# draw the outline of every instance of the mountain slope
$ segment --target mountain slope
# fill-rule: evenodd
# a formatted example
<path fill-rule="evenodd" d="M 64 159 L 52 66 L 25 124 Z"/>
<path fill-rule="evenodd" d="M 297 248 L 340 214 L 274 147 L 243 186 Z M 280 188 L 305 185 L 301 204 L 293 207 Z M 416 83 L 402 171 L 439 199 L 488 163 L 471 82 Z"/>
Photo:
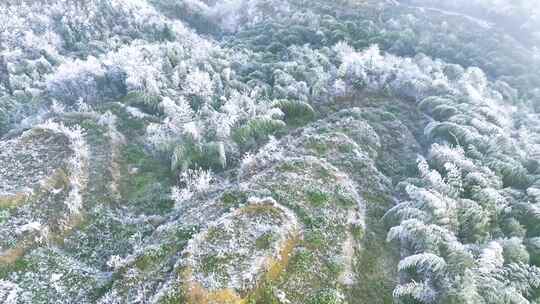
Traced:
<path fill-rule="evenodd" d="M 239 0 L 226 1 L 112 0 L 6 1 L 0 7 L 0 303 L 311 303 L 537 303 L 540 299 L 540 137 L 538 57 L 534 39 L 477 11 L 487 1 L 474 1 L 473 8 L 422 1 L 365 1 Z"/>

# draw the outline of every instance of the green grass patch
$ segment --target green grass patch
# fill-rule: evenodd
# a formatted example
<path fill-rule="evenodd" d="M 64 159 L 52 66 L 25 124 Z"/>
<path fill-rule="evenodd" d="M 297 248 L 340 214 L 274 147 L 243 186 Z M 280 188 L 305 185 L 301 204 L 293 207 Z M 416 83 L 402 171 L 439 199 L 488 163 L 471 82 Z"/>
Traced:
<path fill-rule="evenodd" d="M 221 200 L 224 206 L 228 209 L 234 208 L 246 202 L 248 197 L 247 197 L 246 193 L 239 191 L 228 191 L 222 195 Z"/>
<path fill-rule="evenodd" d="M 274 292 L 274 290 L 271 284 L 267 283 L 265 283 L 265 284 L 257 289 L 256 293 L 250 296 L 247 301 L 247 304 L 282 304 L 277 297 Z"/>
<path fill-rule="evenodd" d="M 270 247 L 274 238 L 274 236 L 270 233 L 266 233 L 262 235 L 255 240 L 255 245 L 257 249 L 262 250 L 266 250 L 270 249 Z"/>
<path fill-rule="evenodd" d="M 159 265 L 162 260 L 167 256 L 168 251 L 165 245 L 158 248 L 152 249 L 146 252 L 135 261 L 135 266 L 141 270 L 148 270 L 154 268 L 151 266 Z"/>
<path fill-rule="evenodd" d="M 308 250 L 302 249 L 304 250 L 299 250 L 294 254 L 289 263 L 288 267 L 287 272 L 295 273 L 299 273 L 309 271 L 315 260 L 315 258 L 312 252 Z"/>
<path fill-rule="evenodd" d="M 140 207 L 144 210 L 153 213 L 161 213 L 169 211 L 174 205 L 172 201 L 168 196 L 168 192 L 174 180 L 173 176 L 169 169 L 167 164 L 151 156 L 141 147 L 135 144 L 129 144 L 123 147 L 122 154 L 122 176 L 121 189 L 122 197 L 130 203 Z M 135 173 L 129 172 L 136 169 Z"/>
<path fill-rule="evenodd" d="M 202 259 L 201 264 L 201 271 L 206 275 L 213 273 L 221 273 L 226 270 L 225 269 L 225 265 L 233 258 L 231 257 L 219 257 L 215 255 L 207 255 Z"/>
<path fill-rule="evenodd" d="M 11 274 L 18 272 L 23 272 L 28 271 L 31 266 L 30 262 L 28 261 L 23 257 L 19 258 L 15 262 L 7 264 L 0 264 L 0 279 L 4 279 L 8 277 Z"/>
<path fill-rule="evenodd" d="M 329 199 L 328 195 L 324 192 L 320 190 L 308 190 L 307 193 L 307 197 L 310 203 L 315 206 L 317 207 L 321 207 L 327 204 L 329 200 Z"/>
<path fill-rule="evenodd" d="M 320 139 L 314 138 L 309 138 L 306 144 L 306 148 L 307 148 L 314 151 L 319 155 L 322 155 L 326 154 L 329 148 L 326 142 L 321 141 Z"/>
<path fill-rule="evenodd" d="M 341 304 L 344 302 L 343 301 L 335 290 L 328 289 L 324 289 L 324 290 L 319 291 L 315 296 L 311 297 L 307 303 L 310 304 Z"/>
<path fill-rule="evenodd" d="M 211 242 L 215 241 L 213 240 L 218 240 L 223 238 L 227 236 L 226 235 L 225 232 L 221 229 L 214 227 L 210 227 L 207 232 L 206 241 Z"/>
<path fill-rule="evenodd" d="M 323 247 L 326 243 L 325 237 L 322 231 L 317 229 L 312 229 L 314 230 L 308 230 L 304 232 L 304 240 L 307 246 L 314 249 Z"/>
<path fill-rule="evenodd" d="M 118 118 L 116 122 L 116 126 L 118 130 L 128 138 L 135 138 L 144 135 L 146 131 L 146 127 L 148 123 L 144 120 L 134 117 L 126 111 L 127 110 L 120 105 L 115 103 L 109 103 L 100 108 L 100 112 L 104 112 L 109 111 L 114 114 Z"/>

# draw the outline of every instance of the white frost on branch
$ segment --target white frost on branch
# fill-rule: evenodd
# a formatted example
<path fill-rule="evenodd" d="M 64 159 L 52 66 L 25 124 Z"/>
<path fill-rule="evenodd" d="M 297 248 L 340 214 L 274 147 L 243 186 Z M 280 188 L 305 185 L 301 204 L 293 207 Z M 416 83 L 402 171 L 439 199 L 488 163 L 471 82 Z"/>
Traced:
<path fill-rule="evenodd" d="M 18 297 L 20 293 L 22 293 L 23 290 L 16 284 L 6 280 L 0 279 L 0 302 L 4 304 L 15 304 L 19 303 L 18 301 Z"/>
<path fill-rule="evenodd" d="M 203 193 L 210 188 L 214 178 L 211 171 L 204 170 L 200 169 L 194 170 L 189 169 L 183 172 L 180 176 L 180 181 L 185 185 L 181 188 L 176 186 L 171 188 L 171 197 L 178 209 L 180 205 L 189 200 L 198 193 Z"/>
<path fill-rule="evenodd" d="M 89 151 L 89 147 L 84 137 L 84 131 L 80 126 L 68 127 L 61 123 L 58 123 L 50 120 L 38 126 L 38 128 L 48 130 L 62 134 L 69 138 L 70 142 L 70 147 L 73 152 L 73 156 L 69 160 L 70 185 L 71 189 L 68 197 L 65 203 L 71 215 L 78 215 L 82 209 L 82 192 L 86 187 L 88 180 Z"/>

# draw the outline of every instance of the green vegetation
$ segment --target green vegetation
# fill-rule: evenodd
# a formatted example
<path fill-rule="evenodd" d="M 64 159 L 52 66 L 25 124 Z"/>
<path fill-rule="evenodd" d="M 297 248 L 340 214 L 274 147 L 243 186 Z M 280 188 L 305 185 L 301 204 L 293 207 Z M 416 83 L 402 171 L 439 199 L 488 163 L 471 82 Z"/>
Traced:
<path fill-rule="evenodd" d="M 279 108 L 285 115 L 284 119 L 287 124 L 293 126 L 301 126 L 315 119 L 316 114 L 315 111 L 309 103 L 304 102 L 296 100 L 278 100 L 273 103 L 273 106 Z"/>
<path fill-rule="evenodd" d="M 0 4 L 0 34 L 0 288 L 0 303 L 163 303 L 210 304 L 417 304 L 538 303 L 540 299 L 540 102 L 539 11 L 531 1 L 437 0 L 364 1 L 284 0 L 154 0 L 22 1 L 6 0 Z"/>
<path fill-rule="evenodd" d="M 232 139 L 245 151 L 255 149 L 260 146 L 267 141 L 269 135 L 276 135 L 285 128 L 285 123 L 279 120 L 264 118 L 256 119 L 250 121 L 245 125 L 233 130 Z"/>
<path fill-rule="evenodd" d="M 224 145 L 220 142 L 213 142 L 201 144 L 191 140 L 177 146 L 174 150 L 171 162 L 171 170 L 174 171 L 178 170 L 183 171 L 188 169 L 199 168 L 221 170 L 226 167 L 226 158 Z"/>

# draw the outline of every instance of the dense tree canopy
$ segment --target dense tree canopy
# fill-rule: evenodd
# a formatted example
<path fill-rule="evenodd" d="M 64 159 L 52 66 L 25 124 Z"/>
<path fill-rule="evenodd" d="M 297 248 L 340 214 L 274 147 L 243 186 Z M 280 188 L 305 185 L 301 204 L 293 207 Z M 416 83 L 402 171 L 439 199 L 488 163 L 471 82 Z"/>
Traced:
<path fill-rule="evenodd" d="M 539 5 L 534 1 L 455 1 L 189 0 L 130 0 L 42 1 L 10 0 L 0 3 L 0 302 L 5 303 L 366 303 L 540 303 L 540 35 Z"/>

